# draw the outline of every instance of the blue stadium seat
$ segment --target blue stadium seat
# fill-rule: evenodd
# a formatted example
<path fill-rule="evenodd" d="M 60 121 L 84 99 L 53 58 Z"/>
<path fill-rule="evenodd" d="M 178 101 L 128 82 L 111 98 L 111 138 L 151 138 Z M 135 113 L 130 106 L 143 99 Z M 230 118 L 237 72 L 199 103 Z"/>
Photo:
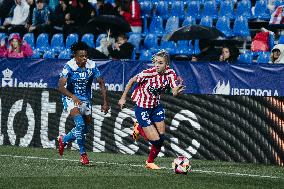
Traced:
<path fill-rule="evenodd" d="M 69 34 L 66 39 L 66 44 L 65 48 L 68 49 L 70 49 L 73 44 L 77 42 L 78 42 L 79 38 L 78 34 L 74 33 L 70 34 Z"/>
<path fill-rule="evenodd" d="M 192 16 L 192 17 L 197 19 L 200 18 L 200 5 L 199 1 L 188 1 L 187 4 L 187 9 L 186 16 Z"/>
<path fill-rule="evenodd" d="M 130 35 L 128 39 L 128 43 L 129 42 L 133 45 L 134 45 L 136 51 L 139 51 L 140 49 L 141 40 L 142 40 L 141 34 L 137 33 L 134 33 L 130 34 Z"/>
<path fill-rule="evenodd" d="M 148 17 L 152 16 L 152 12 L 153 6 L 152 2 L 148 0 L 143 0 L 145 1 L 141 1 L 139 2 L 141 11 L 141 15 L 144 16 Z"/>
<path fill-rule="evenodd" d="M 235 18 L 234 11 L 234 6 L 232 1 L 230 0 L 224 0 L 226 1 L 221 1 L 220 4 L 219 18 L 223 16 L 225 16 L 229 18 L 230 19 L 231 19 Z"/>
<path fill-rule="evenodd" d="M 185 4 L 183 1 L 178 0 L 176 1 L 172 1 L 171 4 L 171 11 L 170 15 L 172 16 L 176 16 L 180 18 L 184 18 L 185 12 L 184 10 Z"/>
<path fill-rule="evenodd" d="M 144 49 L 155 50 L 158 46 L 158 39 L 157 35 L 153 34 L 150 34 L 146 35 L 146 36 L 144 40 L 144 44 L 143 47 Z"/>
<path fill-rule="evenodd" d="M 175 16 L 170 16 L 172 17 L 169 17 L 166 23 L 165 29 L 165 33 L 169 33 L 177 29 L 178 27 L 179 29 L 179 17 Z"/>
<path fill-rule="evenodd" d="M 216 19 L 218 17 L 218 13 L 217 8 L 215 1 L 208 0 L 210 1 L 206 1 L 204 4 L 202 15 L 203 17 L 205 16 L 209 16 L 213 18 L 214 19 Z"/>
<path fill-rule="evenodd" d="M 175 54 L 176 46 L 174 42 L 175 41 L 169 41 L 165 38 L 167 38 L 167 35 L 164 35 L 161 40 L 161 45 L 160 43 L 159 49 L 163 49 L 167 50 L 170 54 Z"/>
<path fill-rule="evenodd" d="M 193 54 L 193 48 L 191 44 L 191 41 L 183 40 L 182 41 L 178 41 L 177 44 L 176 50 L 176 54 L 185 55 L 189 55 Z"/>
<path fill-rule="evenodd" d="M 153 53 L 149 50 L 144 50 L 142 51 L 141 51 L 140 55 L 139 60 L 148 61 L 150 61 L 152 58 Z"/>
<path fill-rule="evenodd" d="M 23 40 L 25 41 L 29 44 L 32 49 L 36 48 L 35 47 L 35 43 L 34 34 L 32 33 L 26 33 L 25 35 L 24 33 Z"/>
<path fill-rule="evenodd" d="M 158 16 L 154 16 L 156 17 L 153 17 L 151 22 L 150 24 L 149 33 L 160 35 L 164 34 L 163 21 L 162 17 Z"/>
<path fill-rule="evenodd" d="M 223 0 L 215 0 L 217 6 L 219 6 Z"/>
<path fill-rule="evenodd" d="M 55 33 L 52 37 L 51 42 L 51 47 L 50 47 L 52 51 L 55 51 L 53 52 L 58 53 L 62 51 L 62 49 L 63 51 L 65 47 L 64 44 L 64 39 L 63 34 L 59 33 L 56 34 Z"/>
<path fill-rule="evenodd" d="M 200 40 L 195 40 L 194 43 L 194 47 L 193 54 L 197 54 L 195 55 L 200 54 L 201 50 L 200 52 L 199 41 Z"/>
<path fill-rule="evenodd" d="M 253 61 L 253 57 L 251 53 L 252 52 L 246 52 L 244 53 L 239 55 L 238 60 L 241 64 L 242 63 L 251 64 Z"/>
<path fill-rule="evenodd" d="M 70 59 L 71 57 L 71 51 L 67 49 L 66 49 L 62 51 L 61 51 L 59 55 L 58 54 L 58 59 Z"/>
<path fill-rule="evenodd" d="M 225 34 L 226 37 L 232 37 L 233 35 L 233 33 L 230 27 L 230 22 L 229 17 L 223 16 L 221 17 L 219 17 L 216 24 L 216 28 Z"/>
<path fill-rule="evenodd" d="M 143 34 L 147 34 L 148 32 L 148 18 L 149 17 L 145 16 L 140 17 L 142 18 L 142 26 L 143 32 L 142 30 Z"/>
<path fill-rule="evenodd" d="M 81 39 L 81 41 L 86 43 L 89 47 L 94 48 L 95 48 L 94 37 L 95 36 L 91 33 L 87 33 L 83 35 Z"/>
<path fill-rule="evenodd" d="M 284 35 L 282 35 L 279 37 L 278 44 L 284 44 Z"/>
<path fill-rule="evenodd" d="M 202 17 L 199 25 L 211 27 L 213 26 L 213 21 L 212 17 L 208 16 L 203 16 L 205 17 Z"/>
<path fill-rule="evenodd" d="M 269 47 L 269 51 L 270 49 L 271 51 L 274 46 L 275 38 L 274 34 L 271 34 L 270 32 L 268 41 Z"/>
<path fill-rule="evenodd" d="M 191 16 L 187 16 L 187 18 L 186 16 L 183 22 L 182 25 L 183 26 L 195 25 L 196 23 L 196 19 L 195 18 Z"/>
<path fill-rule="evenodd" d="M 169 13 L 168 2 L 166 1 L 157 1 L 159 2 L 155 2 L 156 7 L 155 14 L 157 16 L 161 16 L 163 18 L 167 18 L 169 17 Z"/>
<path fill-rule="evenodd" d="M 46 51 L 45 51 L 43 55 L 43 58 L 46 59 L 55 59 L 55 52 L 53 51 L 48 51 L 50 50 Z"/>
<path fill-rule="evenodd" d="M 276 0 L 272 1 L 272 2 L 275 7 L 275 8 L 283 4 L 283 0 Z"/>
<path fill-rule="evenodd" d="M 161 45 L 160 45 L 159 49 L 164 49 L 170 53 L 168 54 L 175 54 L 176 46 L 174 42 L 175 41 L 171 41 L 163 40 L 165 41 L 161 41 Z"/>
<path fill-rule="evenodd" d="M 254 12 L 254 17 L 258 19 L 265 20 L 269 20 L 270 18 L 270 12 L 267 6 L 267 1 L 263 0 L 258 0 L 260 1 L 256 1 Z"/>
<path fill-rule="evenodd" d="M 35 48 L 39 51 L 41 52 L 46 51 L 50 49 L 49 41 L 48 37 L 49 39 L 49 37 L 47 33 L 40 33 L 42 34 L 38 35 L 36 42 L 36 46 Z"/>
<path fill-rule="evenodd" d="M 96 42 L 96 47 L 99 47 L 100 46 L 100 42 L 102 38 L 107 38 L 107 34 L 103 33 L 104 34 L 101 34 L 97 37 Z"/>
<path fill-rule="evenodd" d="M 259 53 L 259 55 L 257 59 L 257 63 L 269 63 L 270 59 L 270 52 L 261 52 L 263 53 Z"/>
<path fill-rule="evenodd" d="M 250 36 L 250 33 L 248 25 L 248 21 L 245 17 L 241 16 L 239 18 L 238 16 L 235 20 L 233 28 L 233 34 L 236 36 L 242 37 L 246 37 Z"/>
<path fill-rule="evenodd" d="M 250 0 L 242 0 L 240 1 L 239 1 L 237 6 L 236 15 L 237 17 L 242 16 L 247 18 L 248 19 L 253 18 L 252 15 L 251 8 L 251 4 Z"/>
<path fill-rule="evenodd" d="M 6 33 L 0 33 L 0 40 L 5 37 L 6 37 Z"/>
<path fill-rule="evenodd" d="M 137 49 L 135 47 L 132 52 L 131 60 L 136 60 L 136 55 Z"/>
<path fill-rule="evenodd" d="M 41 57 L 41 52 L 37 50 L 33 50 L 33 53 L 31 57 L 29 58 L 33 58 L 38 59 Z"/>

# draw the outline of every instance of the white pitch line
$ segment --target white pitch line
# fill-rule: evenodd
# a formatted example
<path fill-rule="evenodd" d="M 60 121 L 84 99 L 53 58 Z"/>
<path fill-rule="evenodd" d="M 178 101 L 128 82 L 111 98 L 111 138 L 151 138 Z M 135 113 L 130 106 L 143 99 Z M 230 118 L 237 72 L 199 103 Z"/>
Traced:
<path fill-rule="evenodd" d="M 244 176 L 253 177 L 266 178 L 277 179 L 281 179 L 280 177 L 274 176 L 264 175 L 250 174 L 233 172 L 229 172 L 213 171 L 203 170 L 193 169 L 195 170 L 191 170 L 191 172 L 201 173 L 216 174 L 226 175 L 235 176 Z M 14 155 L 2 154 L 0 157 L 8 157 L 17 158 L 30 159 L 47 160 L 60 161 L 79 162 L 78 160 L 75 160 L 63 158 L 48 158 L 44 157 L 28 156 L 22 156 Z M 104 164 L 122 166 L 141 167 L 145 167 L 145 165 L 131 164 L 124 163 L 108 162 L 97 161 L 93 163 L 99 164 Z M 165 167 L 161 167 L 161 169 L 173 169 L 171 168 Z M 94 162 L 93 161 L 89 161 L 92 163 Z"/>

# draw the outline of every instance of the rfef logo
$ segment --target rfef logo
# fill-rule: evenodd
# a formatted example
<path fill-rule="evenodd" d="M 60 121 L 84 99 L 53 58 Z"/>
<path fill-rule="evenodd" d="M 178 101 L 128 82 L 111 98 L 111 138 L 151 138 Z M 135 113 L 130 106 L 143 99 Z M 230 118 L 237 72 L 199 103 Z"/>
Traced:
<path fill-rule="evenodd" d="M 12 77 L 13 71 L 7 68 L 6 70 L 2 71 L 3 75 L 2 82 L 2 87 L 7 87 L 5 86 L 12 87 L 13 87 L 13 81 Z"/>

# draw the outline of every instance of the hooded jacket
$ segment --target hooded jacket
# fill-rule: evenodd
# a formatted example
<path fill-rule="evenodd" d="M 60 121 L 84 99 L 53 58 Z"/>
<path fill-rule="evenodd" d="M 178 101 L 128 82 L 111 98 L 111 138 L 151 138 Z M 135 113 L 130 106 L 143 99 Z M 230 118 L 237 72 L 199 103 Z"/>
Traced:
<path fill-rule="evenodd" d="M 13 39 L 17 39 L 20 43 L 21 47 L 20 48 L 20 52 L 13 51 L 11 47 L 11 46 L 7 48 L 6 45 L 2 46 L 0 46 L 0 57 L 17 58 L 23 58 L 27 57 L 32 56 L 33 52 L 32 48 L 25 42 L 23 42 L 18 34 L 14 34 L 9 38 L 9 42 L 10 44 Z"/>
<path fill-rule="evenodd" d="M 277 58 L 279 59 L 276 59 L 273 63 L 271 58 L 269 62 L 269 63 L 280 64 L 284 64 L 284 44 L 279 44 L 275 45 L 271 51 L 271 54 L 274 49 L 279 49 L 280 51 L 280 56 Z"/>

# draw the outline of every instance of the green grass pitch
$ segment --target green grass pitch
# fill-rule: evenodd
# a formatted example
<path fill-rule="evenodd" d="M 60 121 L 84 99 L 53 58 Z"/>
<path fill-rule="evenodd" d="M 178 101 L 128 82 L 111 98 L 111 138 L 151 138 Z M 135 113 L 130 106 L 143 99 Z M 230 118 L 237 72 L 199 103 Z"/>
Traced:
<path fill-rule="evenodd" d="M 24 148 L 12 146 L 0 146 L 0 188 L 10 188 L 14 189 L 23 188 L 33 189 L 44 188 L 75 188 L 79 189 L 84 188 L 148 188 L 152 189 L 179 188 L 190 188 L 197 189 L 201 188 L 220 189 L 233 189 L 250 188 L 257 189 L 261 188 L 270 189 L 275 188 L 279 189 L 284 188 L 284 167 L 240 163 L 198 160 L 192 159 L 192 171 L 187 175 L 176 175 L 170 168 L 174 157 L 165 157 L 157 159 L 156 163 L 164 168 L 160 170 L 148 170 L 144 168 L 144 163 L 147 157 L 146 156 L 117 154 L 109 153 L 88 153 L 91 161 L 91 166 L 82 166 L 79 162 L 79 156 L 77 151 L 66 150 L 62 159 L 60 159 L 55 149 L 28 148 Z"/>

